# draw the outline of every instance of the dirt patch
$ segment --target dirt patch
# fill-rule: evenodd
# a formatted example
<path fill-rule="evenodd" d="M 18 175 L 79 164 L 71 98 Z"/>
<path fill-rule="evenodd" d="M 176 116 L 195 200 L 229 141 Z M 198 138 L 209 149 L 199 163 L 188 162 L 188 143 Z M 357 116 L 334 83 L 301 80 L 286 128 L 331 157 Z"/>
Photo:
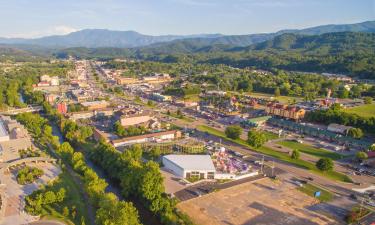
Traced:
<path fill-rule="evenodd" d="M 315 199 L 299 192 L 293 184 L 287 182 L 277 181 L 273 181 L 267 178 L 251 183 L 246 183 L 190 200 L 178 204 L 178 208 L 189 215 L 196 224 L 274 224 L 286 225 L 293 224 L 297 225 L 335 224 L 335 221 L 325 216 L 312 211 L 306 208 L 318 203 Z"/>

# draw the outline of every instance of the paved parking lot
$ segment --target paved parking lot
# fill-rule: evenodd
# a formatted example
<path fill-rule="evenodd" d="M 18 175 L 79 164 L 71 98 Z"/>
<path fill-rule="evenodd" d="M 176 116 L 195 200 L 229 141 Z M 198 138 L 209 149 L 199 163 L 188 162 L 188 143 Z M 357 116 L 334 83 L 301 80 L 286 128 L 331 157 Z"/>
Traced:
<path fill-rule="evenodd" d="M 234 224 L 260 224 L 265 225 L 269 224 L 290 225 L 298 225 L 335 224 L 335 221 L 328 217 L 311 210 L 307 208 L 318 203 L 315 199 L 308 196 L 297 190 L 295 185 L 289 182 L 279 181 L 274 181 L 267 178 L 250 183 L 248 182 L 215 192 L 204 196 L 179 203 L 177 208 L 190 215 L 194 222 L 198 224 Z"/>
<path fill-rule="evenodd" d="M 31 193 L 39 188 L 40 185 L 45 184 L 49 181 L 57 176 L 61 173 L 61 169 L 55 165 L 48 163 L 30 163 L 29 166 L 37 167 L 43 169 L 44 175 L 33 183 L 25 185 L 19 185 L 16 180 L 16 172 L 6 172 L 2 177 L 2 181 L 5 185 L 2 191 L 3 204 L 4 204 L 3 220 L 1 221 L 1 225 L 8 225 L 27 224 L 34 221 L 39 218 L 26 214 L 23 210 L 24 210 L 24 198 Z"/>
<path fill-rule="evenodd" d="M 184 183 L 182 183 L 181 179 L 163 168 L 161 168 L 161 174 L 162 174 L 164 178 L 164 182 L 165 192 L 168 194 L 173 194 L 187 187 Z"/>

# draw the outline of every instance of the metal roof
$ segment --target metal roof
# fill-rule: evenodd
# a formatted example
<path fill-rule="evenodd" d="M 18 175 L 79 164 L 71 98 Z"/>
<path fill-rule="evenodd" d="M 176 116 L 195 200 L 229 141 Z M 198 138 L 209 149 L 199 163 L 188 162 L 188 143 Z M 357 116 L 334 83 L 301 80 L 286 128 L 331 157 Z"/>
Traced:
<path fill-rule="evenodd" d="M 175 155 L 171 154 L 173 155 L 169 155 L 163 156 L 163 157 L 171 162 L 185 170 L 204 170 L 215 171 L 215 168 L 211 158 L 209 155 Z"/>

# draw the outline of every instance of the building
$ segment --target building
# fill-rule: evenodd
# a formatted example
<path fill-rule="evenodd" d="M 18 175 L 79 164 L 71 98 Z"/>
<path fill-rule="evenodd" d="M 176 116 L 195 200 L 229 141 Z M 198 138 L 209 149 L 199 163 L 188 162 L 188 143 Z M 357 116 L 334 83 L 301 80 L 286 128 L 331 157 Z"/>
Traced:
<path fill-rule="evenodd" d="M 149 83 L 162 83 L 171 81 L 171 76 L 170 78 L 169 74 L 158 74 L 156 73 L 152 76 L 148 76 L 142 77 L 142 81 Z"/>
<path fill-rule="evenodd" d="M 40 77 L 40 81 L 43 82 L 48 82 L 48 84 L 51 80 L 51 77 L 48 75 L 43 75 L 41 76 Z"/>
<path fill-rule="evenodd" d="M 139 81 L 137 79 L 129 77 L 118 77 L 115 79 L 117 84 L 119 85 L 130 84 L 138 83 Z"/>
<path fill-rule="evenodd" d="M 79 112 L 73 112 L 68 114 L 68 118 L 74 121 L 81 119 L 88 119 L 93 117 L 94 115 L 94 111 L 83 111 Z"/>
<path fill-rule="evenodd" d="M 113 146 L 115 147 L 130 146 L 128 145 L 139 144 L 149 142 L 158 142 L 172 140 L 179 138 L 182 136 L 180 131 L 176 130 L 169 130 L 171 131 L 166 131 L 141 135 L 129 137 L 127 137 L 111 141 Z"/>
<path fill-rule="evenodd" d="M 6 128 L 5 122 L 1 117 L 0 120 L 0 142 L 9 141 L 10 139 L 9 133 L 8 132 Z"/>
<path fill-rule="evenodd" d="M 32 143 L 27 131 L 24 127 L 24 126 L 19 123 L 15 120 L 12 120 L 10 117 L 2 116 L 0 118 L 0 155 L 4 152 L 16 152 L 19 150 L 28 148 L 32 147 Z"/>
<path fill-rule="evenodd" d="M 328 125 L 327 130 L 332 132 L 341 134 L 346 135 L 350 129 L 351 129 L 354 127 L 342 125 L 333 123 Z"/>
<path fill-rule="evenodd" d="M 159 102 L 172 101 L 172 97 L 171 96 L 163 95 L 159 93 L 152 93 L 150 97 L 151 97 L 151 99 Z"/>
<path fill-rule="evenodd" d="M 305 114 L 306 111 L 303 109 L 299 107 L 294 106 L 290 106 L 282 104 L 280 104 L 270 103 L 269 105 L 268 103 L 265 110 L 268 115 L 273 115 L 289 119 L 298 120 L 300 120 L 304 118 Z"/>
<path fill-rule="evenodd" d="M 109 106 L 109 103 L 107 101 L 103 100 L 99 101 L 85 102 L 80 103 L 84 108 L 85 106 L 88 110 L 92 110 L 101 109 L 105 108 Z"/>
<path fill-rule="evenodd" d="M 55 102 L 59 97 L 59 95 L 54 94 L 50 93 L 46 93 L 44 96 L 45 100 L 46 101 L 51 104 L 54 104 Z"/>
<path fill-rule="evenodd" d="M 272 117 L 270 116 L 261 116 L 263 117 L 258 117 L 249 119 L 242 122 L 243 125 L 253 127 L 257 127 L 265 125 L 265 123 Z"/>
<path fill-rule="evenodd" d="M 66 114 L 68 110 L 67 104 L 64 102 L 60 102 L 62 103 L 58 103 L 56 106 L 58 112 L 64 114 Z"/>
<path fill-rule="evenodd" d="M 59 78 L 56 76 L 52 77 L 51 77 L 50 81 L 50 85 L 53 86 L 59 86 Z"/>
<path fill-rule="evenodd" d="M 121 116 L 120 121 L 121 125 L 125 127 L 137 125 L 145 124 L 149 122 L 153 118 L 150 112 L 146 111 L 146 112 L 130 114 L 128 114 Z"/>
<path fill-rule="evenodd" d="M 183 178 L 187 178 L 198 177 L 201 179 L 214 179 L 216 171 L 214 165 L 210 156 L 208 155 L 166 155 L 162 157 L 162 161 L 165 168 L 170 171 L 177 176 Z"/>

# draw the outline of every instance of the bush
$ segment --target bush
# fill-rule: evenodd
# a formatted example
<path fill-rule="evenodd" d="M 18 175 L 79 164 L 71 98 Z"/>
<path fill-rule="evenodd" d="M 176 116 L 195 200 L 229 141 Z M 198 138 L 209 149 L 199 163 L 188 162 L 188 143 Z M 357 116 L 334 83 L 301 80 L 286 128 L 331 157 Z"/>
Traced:
<path fill-rule="evenodd" d="M 40 168 L 30 167 L 26 166 L 18 171 L 17 178 L 17 182 L 22 185 L 28 184 L 33 182 L 44 174 L 43 170 L 39 169 Z"/>
<path fill-rule="evenodd" d="M 367 104 L 372 104 L 373 100 L 371 97 L 365 97 L 364 99 L 364 103 Z"/>
<path fill-rule="evenodd" d="M 299 150 L 295 150 L 297 149 L 293 150 L 292 155 L 291 153 L 291 158 L 294 159 L 299 159 L 300 158 L 300 154 Z"/>
<path fill-rule="evenodd" d="M 333 159 L 326 158 L 322 158 L 320 159 L 316 162 L 316 166 L 319 170 L 324 171 L 329 171 L 333 170 L 334 164 L 332 160 Z"/>
<path fill-rule="evenodd" d="M 242 128 L 240 126 L 234 125 L 233 126 L 229 126 L 225 129 L 225 133 L 228 138 L 234 139 L 238 139 L 240 136 L 242 132 Z"/>
<path fill-rule="evenodd" d="M 249 144 L 257 148 L 261 147 L 267 140 L 267 139 L 266 135 L 262 132 L 257 131 L 254 129 L 253 129 L 248 132 L 248 141 L 247 139 L 248 144 Z"/>

